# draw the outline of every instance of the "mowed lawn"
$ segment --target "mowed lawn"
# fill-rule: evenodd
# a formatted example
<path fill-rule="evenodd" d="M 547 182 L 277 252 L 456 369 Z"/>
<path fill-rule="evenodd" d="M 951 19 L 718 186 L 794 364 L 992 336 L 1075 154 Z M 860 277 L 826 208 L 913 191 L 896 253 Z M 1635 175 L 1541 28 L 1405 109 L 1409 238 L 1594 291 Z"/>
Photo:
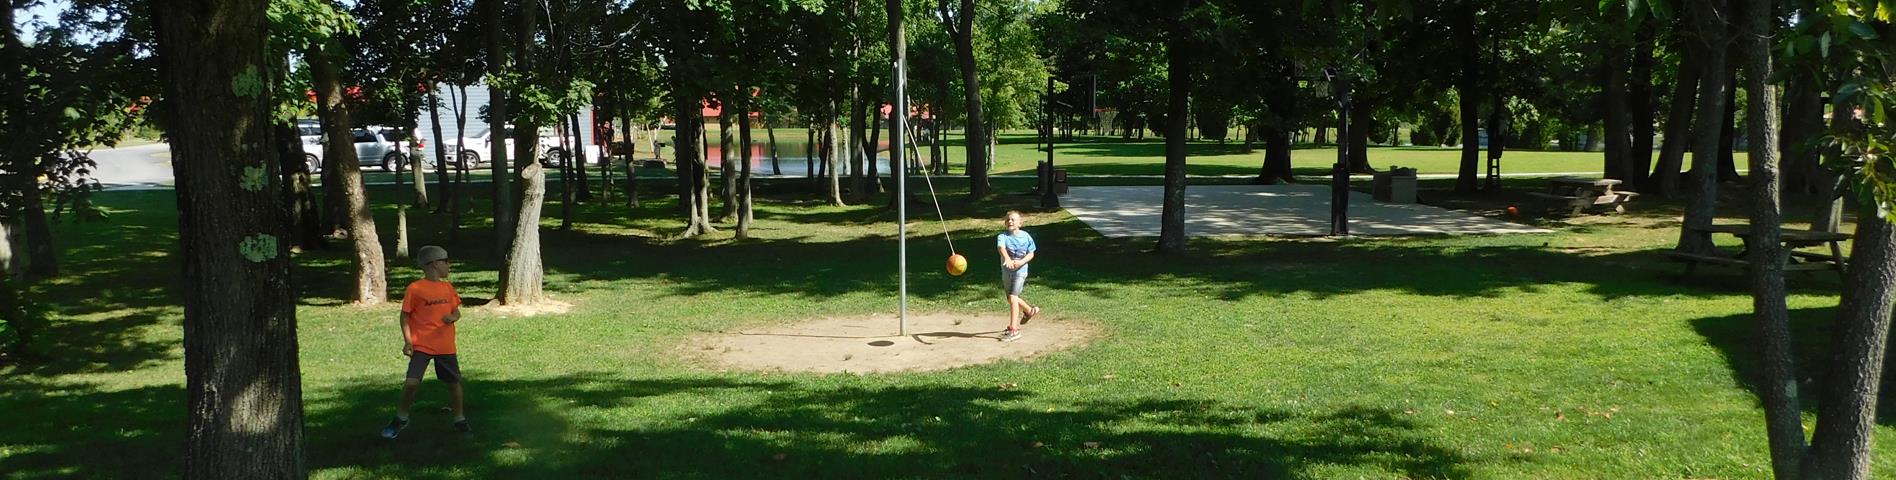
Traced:
<path fill-rule="evenodd" d="M 316 478 L 700 478 L 1069 477 L 1276 478 L 1761 478 L 1768 476 L 1762 413 L 1748 381 L 1756 372 L 1745 281 L 1737 271 L 1706 268 L 1689 283 L 1659 253 L 1675 240 L 1677 205 L 1650 203 L 1626 216 L 1523 220 L 1557 229 L 1552 234 L 1348 240 L 1192 239 L 1186 256 L 1151 255 L 1152 239 L 1105 239 L 1063 212 L 1034 209 L 1024 181 L 997 184 L 1002 193 L 971 206 L 949 191 L 944 215 L 974 272 L 953 278 L 937 270 L 948 251 L 939 223 L 917 220 L 910 229 L 911 310 L 950 313 L 1000 310 L 989 241 L 1005 209 L 1022 209 L 1042 249 L 1027 291 L 1051 322 L 1089 322 L 1104 332 L 1094 343 L 1043 357 L 927 373 L 859 375 L 719 371 L 681 358 L 680 343 L 702 333 L 822 317 L 893 313 L 896 308 L 894 217 L 878 206 L 826 207 L 790 182 L 761 185 L 754 240 L 734 241 L 729 229 L 693 240 L 669 238 L 683 226 L 669 187 L 654 181 L 639 209 L 603 200 L 580 206 L 572 232 L 556 231 L 561 206 L 549 204 L 543 236 L 549 290 L 570 312 L 529 318 L 497 316 L 490 307 L 469 308 L 459 330 L 474 437 L 454 436 L 441 384 L 428 380 L 409 431 L 393 442 L 374 436 L 395 408 L 403 369 L 395 305 L 345 306 L 351 270 L 342 251 L 300 252 L 296 276 L 308 463 Z M 102 193 L 110 221 L 56 225 L 65 276 L 34 289 L 53 314 L 40 348 L 50 359 L 0 370 L 0 477 L 140 478 L 177 476 L 185 431 L 181 316 L 174 194 L 160 191 Z M 496 279 L 491 223 L 476 211 L 459 242 L 448 243 L 445 217 L 410 209 L 411 241 L 448 245 L 463 296 L 491 299 Z M 1832 273 L 1792 275 L 1790 303 L 1806 371 L 1818 368 L 1841 281 Z M 394 243 L 396 188 L 373 189 L 382 240 Z M 1878 428 L 1875 477 L 1896 476 L 1888 421 Z M 389 260 L 391 295 L 420 274 L 403 259 Z"/>

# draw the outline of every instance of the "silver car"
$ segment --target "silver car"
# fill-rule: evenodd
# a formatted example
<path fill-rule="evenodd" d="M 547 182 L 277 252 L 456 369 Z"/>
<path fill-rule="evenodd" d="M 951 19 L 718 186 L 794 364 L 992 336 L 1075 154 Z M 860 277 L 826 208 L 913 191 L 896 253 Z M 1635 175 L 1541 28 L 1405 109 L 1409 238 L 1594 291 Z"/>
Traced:
<path fill-rule="evenodd" d="M 400 151 L 397 143 L 405 137 L 398 128 L 371 126 L 364 128 L 351 129 L 352 141 L 361 166 L 378 166 L 385 171 L 392 171 L 407 163 L 409 156 Z M 309 165 L 311 171 L 319 171 L 323 162 L 323 137 L 320 126 L 312 121 L 299 121 L 298 125 L 306 161 Z M 422 147 L 417 143 L 409 146 L 418 150 Z"/>

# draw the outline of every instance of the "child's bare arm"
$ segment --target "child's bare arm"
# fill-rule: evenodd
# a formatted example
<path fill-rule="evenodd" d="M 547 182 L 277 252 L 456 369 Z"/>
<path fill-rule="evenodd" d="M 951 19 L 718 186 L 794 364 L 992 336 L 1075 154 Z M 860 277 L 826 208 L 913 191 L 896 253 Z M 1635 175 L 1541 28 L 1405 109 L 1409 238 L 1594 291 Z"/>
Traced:
<path fill-rule="evenodd" d="M 409 321 L 412 315 L 408 312 L 402 312 L 398 320 L 403 344 L 402 353 L 406 356 L 411 354 L 413 350 L 413 346 L 409 341 Z"/>
<path fill-rule="evenodd" d="M 444 323 L 449 324 L 455 323 L 461 318 L 461 313 L 457 305 L 454 309 L 443 317 Z"/>

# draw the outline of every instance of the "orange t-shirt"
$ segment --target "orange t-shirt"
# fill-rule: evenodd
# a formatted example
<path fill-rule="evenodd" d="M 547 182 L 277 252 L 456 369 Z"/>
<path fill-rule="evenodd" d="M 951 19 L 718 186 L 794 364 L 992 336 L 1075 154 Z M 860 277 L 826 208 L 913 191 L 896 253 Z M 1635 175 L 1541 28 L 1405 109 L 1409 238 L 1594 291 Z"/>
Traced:
<path fill-rule="evenodd" d="M 408 341 L 417 352 L 433 355 L 452 355 L 456 353 L 455 338 L 455 325 L 443 322 L 445 317 L 461 304 L 461 300 L 450 282 L 422 279 L 415 281 L 408 286 L 404 295 L 402 311 L 408 315 Z"/>

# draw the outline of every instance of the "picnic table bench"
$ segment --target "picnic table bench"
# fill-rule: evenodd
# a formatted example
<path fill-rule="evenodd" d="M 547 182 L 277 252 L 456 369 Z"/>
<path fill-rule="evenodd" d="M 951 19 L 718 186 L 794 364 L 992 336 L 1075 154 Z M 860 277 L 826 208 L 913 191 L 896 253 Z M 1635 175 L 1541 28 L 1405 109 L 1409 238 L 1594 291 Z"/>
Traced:
<path fill-rule="evenodd" d="M 1846 269 L 1846 261 L 1842 252 L 1841 243 L 1850 239 L 1851 235 L 1842 233 L 1793 229 L 1781 230 L 1780 239 L 1787 252 L 1786 271 L 1837 270 L 1841 275 Z M 1671 250 L 1666 254 L 1673 259 L 1687 263 L 1685 276 L 1690 277 L 1700 263 L 1745 267 L 1749 266 L 1748 254 L 1752 237 L 1751 226 L 1747 224 L 1721 224 L 1695 228 L 1693 230 L 1707 235 L 1718 234 L 1732 235 L 1744 242 L 1742 249 L 1734 256 L 1696 254 Z M 1798 251 L 1797 248 L 1826 246 L 1829 253 Z"/>
<path fill-rule="evenodd" d="M 1622 184 L 1620 180 L 1612 179 L 1598 179 L 1574 177 L 1558 177 L 1550 179 L 1548 192 L 1529 192 L 1530 196 L 1551 201 L 1554 205 L 1571 208 L 1570 215 L 1579 215 L 1589 208 L 1611 206 L 1616 213 L 1624 213 L 1624 205 L 1638 195 L 1636 192 L 1616 191 L 1612 187 Z"/>

